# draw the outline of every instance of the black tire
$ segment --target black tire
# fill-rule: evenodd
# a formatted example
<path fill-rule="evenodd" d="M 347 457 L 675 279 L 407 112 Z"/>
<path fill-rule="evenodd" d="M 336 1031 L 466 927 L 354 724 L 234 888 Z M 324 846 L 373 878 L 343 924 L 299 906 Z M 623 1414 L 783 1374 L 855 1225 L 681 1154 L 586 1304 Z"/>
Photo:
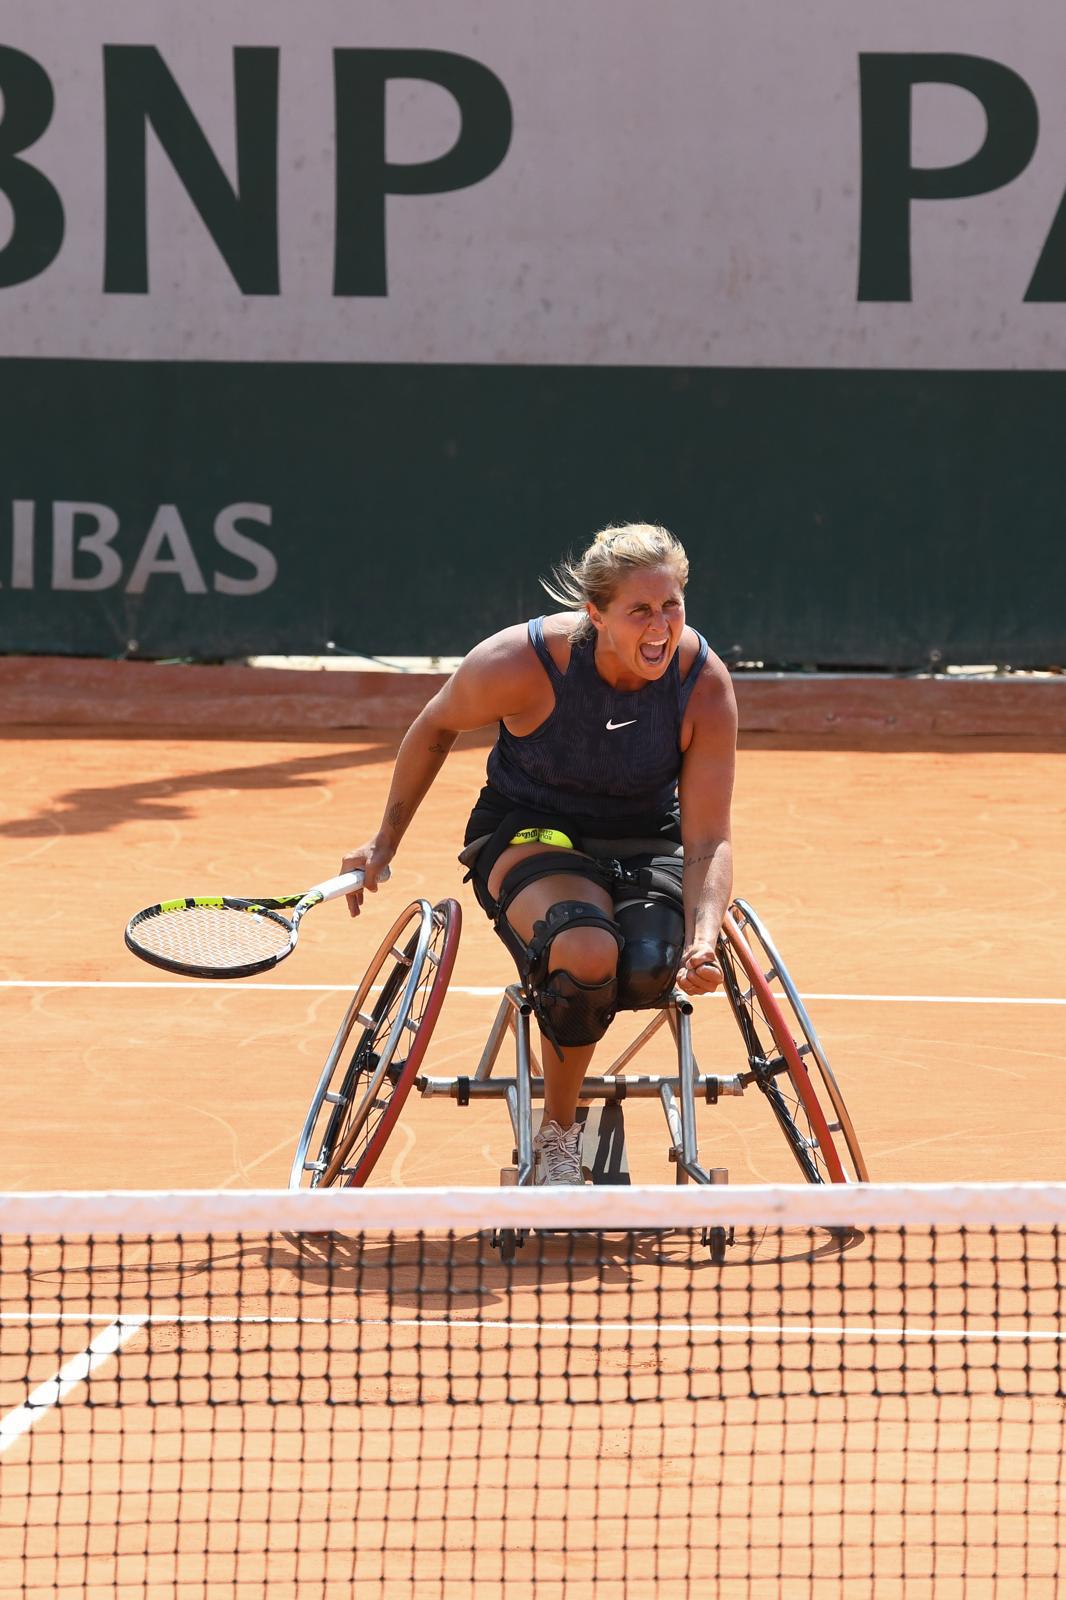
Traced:
<path fill-rule="evenodd" d="M 501 1263 L 507 1265 L 514 1261 L 518 1245 L 518 1236 L 515 1229 L 504 1228 L 496 1231 L 493 1237 L 493 1243 L 498 1252 Z"/>
<path fill-rule="evenodd" d="M 730 1241 L 729 1230 L 723 1227 L 715 1226 L 703 1230 L 701 1242 L 708 1249 L 712 1263 L 720 1266 L 725 1261 L 727 1248 Z"/>

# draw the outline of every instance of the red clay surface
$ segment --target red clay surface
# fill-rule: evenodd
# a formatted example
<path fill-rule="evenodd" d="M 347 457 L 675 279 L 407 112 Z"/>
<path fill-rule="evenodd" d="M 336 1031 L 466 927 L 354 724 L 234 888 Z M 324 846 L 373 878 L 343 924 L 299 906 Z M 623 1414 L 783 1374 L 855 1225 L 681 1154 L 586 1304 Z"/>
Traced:
<path fill-rule="evenodd" d="M 424 1408 L 412 1433 L 405 1411 L 341 1409 L 328 1441 L 311 1411 L 299 1449 L 331 1454 L 330 1482 L 287 1454 L 285 1407 L 260 1420 L 251 1406 L 238 1458 L 207 1461 L 208 1429 L 225 1431 L 234 1411 L 187 1408 L 178 1427 L 188 1525 L 175 1537 L 165 1503 L 145 1562 L 142 1458 L 163 1421 L 136 1401 L 117 1412 L 82 1413 L 73 1394 L 63 1407 L 66 1464 L 58 1477 L 59 1419 L 55 1409 L 8 1452 L 0 1569 L 6 1585 L 69 1582 L 81 1594 L 109 1594 L 115 1578 L 168 1594 L 174 1581 L 227 1593 L 238 1566 L 249 1592 L 347 1596 L 356 1555 L 361 1596 L 433 1594 L 593 1595 L 612 1581 L 646 1600 L 698 1580 L 722 1599 L 843 1592 L 836 1558 L 869 1595 L 937 1599 L 985 1592 L 962 1576 L 962 1544 L 1001 1545 L 1002 1595 L 1053 1591 L 1055 1483 L 1025 1487 L 1027 1521 L 994 1480 L 1036 1447 L 1053 1470 L 1062 1437 L 1058 1409 L 979 1405 L 954 1416 L 926 1396 L 899 1413 L 799 1411 L 758 1423 L 748 1404 L 668 1403 L 643 1433 L 626 1405 L 551 1408 Z M 455 857 L 484 766 L 486 740 L 463 740 L 410 831 L 389 884 L 355 923 L 335 904 L 309 915 L 296 954 L 259 988 L 243 983 L 192 986 L 138 964 L 122 946 L 123 923 L 141 905 L 181 893 L 290 891 L 335 873 L 342 849 L 363 841 L 378 821 L 398 733 L 188 737 L 180 732 L 77 728 L 7 730 L 0 835 L 9 920 L 1 958 L 6 1113 L 0 1125 L 0 1189 L 283 1187 L 306 1107 L 352 986 L 399 909 L 414 897 L 459 896 L 467 916 L 455 974 L 425 1065 L 436 1076 L 473 1071 L 510 966 L 461 880 Z M 1066 745 L 991 739 L 865 749 L 749 735 L 741 752 L 735 814 L 736 888 L 764 917 L 804 994 L 843 1088 L 875 1180 L 1066 1179 L 1066 1103 L 1061 1092 L 1066 852 L 1062 851 Z M 411 1098 L 373 1178 L 376 1184 L 495 1185 L 512 1137 L 503 1106 Z M 744 1098 L 701 1110 L 701 1158 L 741 1181 L 796 1180 L 792 1161 L 761 1099 Z M 665 1127 L 655 1102 L 629 1103 L 627 1119 L 635 1177 L 669 1182 Z M 742 1070 L 739 1036 L 722 1000 L 696 1005 L 696 1051 L 705 1070 Z M 345 1528 L 361 1473 L 391 1484 L 354 1544 Z M 245 1313 L 268 1307 L 290 1280 L 274 1263 L 246 1281 Z M 57 1364 L 54 1329 L 34 1334 L 32 1382 L 48 1380 Z M 597 1352 L 595 1374 L 630 1371 L 634 1351 L 609 1338 Z M 627 1535 L 593 1530 L 591 1473 Z M 417 1367 L 430 1375 L 456 1356 L 418 1332 Z M 115 1358 L 114 1371 L 136 1377 L 146 1354 L 140 1334 Z M 666 1071 L 671 1061 L 662 1033 L 637 1068 Z M 809 1570 L 812 1526 L 828 1546 L 828 1565 Z M 964 1446 L 979 1460 L 971 1483 L 952 1475 Z M 100 1527 L 90 1564 L 79 1555 L 84 1520 Z M 156 1461 L 153 1487 L 175 1489 L 177 1468 Z M 71 1524 L 52 1545 L 60 1482 Z M 31 1486 L 36 1527 L 18 1559 Z M 546 1451 L 533 1503 L 528 1456 Z M 63 1356 L 85 1343 L 81 1328 L 62 1332 Z M 100 1282 L 94 1303 L 110 1315 L 112 1285 Z M 79 1450 L 77 1436 L 93 1416 L 96 1443 Z M 620 1047 L 635 1023 L 621 1018 L 610 1042 Z M 913 1468 L 905 1506 L 894 1487 Z"/>
<path fill-rule="evenodd" d="M 296 954 L 268 978 L 272 991 L 238 983 L 191 987 L 134 961 L 122 945 L 122 926 L 135 908 L 174 894 L 298 889 L 336 871 L 342 849 L 367 837 L 378 819 L 399 734 L 373 731 L 310 738 L 191 738 L 165 731 L 127 736 L 46 729 L 7 732 L 0 843 L 10 920 L 1 958 L 6 1114 L 0 1127 L 0 1188 L 283 1186 L 306 1106 L 351 987 L 398 910 L 414 897 L 459 896 L 466 917 L 454 980 L 426 1060 L 434 1076 L 473 1070 L 495 1008 L 494 991 L 512 978 L 508 960 L 462 881 L 455 857 L 484 766 L 486 740 L 468 737 L 454 753 L 406 838 L 389 884 L 355 923 L 334 903 L 307 917 Z M 741 751 L 735 811 L 736 888 L 765 919 L 803 994 L 810 1010 L 843 1087 L 875 1180 L 1066 1178 L 1066 1105 L 1057 1085 L 1063 1054 L 1066 751 L 962 740 L 924 749 L 775 748 L 772 736 L 753 737 Z M 512 1143 L 503 1107 L 411 1099 L 374 1180 L 394 1184 L 493 1184 Z M 739 1179 L 792 1178 L 791 1161 L 762 1105 L 743 1099 L 705 1110 L 703 1155 Z M 696 1051 L 706 1070 L 741 1069 L 739 1037 L 720 1000 L 696 1006 Z M 627 1110 L 636 1176 L 667 1182 L 665 1126 L 654 1102 Z M 635 1019 L 620 1018 L 608 1043 L 621 1045 Z"/>

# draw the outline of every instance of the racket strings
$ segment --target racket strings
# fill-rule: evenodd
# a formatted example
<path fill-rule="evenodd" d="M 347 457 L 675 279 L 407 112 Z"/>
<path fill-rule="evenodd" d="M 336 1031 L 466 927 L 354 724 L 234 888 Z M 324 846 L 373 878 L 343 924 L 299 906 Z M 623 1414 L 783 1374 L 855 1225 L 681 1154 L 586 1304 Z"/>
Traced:
<path fill-rule="evenodd" d="M 193 906 L 154 915 L 139 921 L 132 932 L 138 945 L 151 955 L 201 968 L 223 970 L 236 966 L 275 959 L 288 950 L 291 940 L 291 928 L 282 918 L 224 907 Z"/>

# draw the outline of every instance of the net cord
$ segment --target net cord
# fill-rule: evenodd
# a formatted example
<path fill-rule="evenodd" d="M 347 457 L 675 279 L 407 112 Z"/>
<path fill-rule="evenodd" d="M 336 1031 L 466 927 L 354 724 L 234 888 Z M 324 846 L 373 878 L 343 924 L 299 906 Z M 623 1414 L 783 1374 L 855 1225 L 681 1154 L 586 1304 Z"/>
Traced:
<path fill-rule="evenodd" d="M 122 1234 L 134 1237 L 161 1233 L 346 1232 L 466 1233 L 495 1228 L 621 1231 L 692 1229 L 714 1226 L 785 1228 L 942 1226 L 950 1228 L 1066 1225 L 1066 1183 L 987 1184 L 718 1186 L 587 1186 L 583 1189 L 525 1188 L 465 1188 L 258 1190 L 16 1192 L 0 1195 L 0 1235 L 45 1237 Z"/>

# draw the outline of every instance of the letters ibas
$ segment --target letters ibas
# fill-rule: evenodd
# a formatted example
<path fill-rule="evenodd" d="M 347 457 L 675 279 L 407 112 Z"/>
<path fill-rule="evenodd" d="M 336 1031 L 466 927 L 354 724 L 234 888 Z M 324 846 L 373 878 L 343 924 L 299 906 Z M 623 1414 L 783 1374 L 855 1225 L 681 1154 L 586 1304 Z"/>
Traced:
<path fill-rule="evenodd" d="M 168 582 L 177 583 L 186 594 L 256 595 L 273 586 L 279 566 L 273 551 L 246 530 L 250 524 L 259 531 L 272 525 L 271 506 L 242 501 L 223 507 L 214 518 L 211 528 L 214 547 L 208 551 L 203 537 L 194 542 L 185 518 L 175 504 L 160 504 L 146 524 L 128 519 L 125 526 L 114 508 L 97 502 L 62 500 L 43 506 L 32 500 L 10 502 L 8 557 L 0 581 L 13 589 L 94 592 L 119 588 L 134 596 Z"/>

